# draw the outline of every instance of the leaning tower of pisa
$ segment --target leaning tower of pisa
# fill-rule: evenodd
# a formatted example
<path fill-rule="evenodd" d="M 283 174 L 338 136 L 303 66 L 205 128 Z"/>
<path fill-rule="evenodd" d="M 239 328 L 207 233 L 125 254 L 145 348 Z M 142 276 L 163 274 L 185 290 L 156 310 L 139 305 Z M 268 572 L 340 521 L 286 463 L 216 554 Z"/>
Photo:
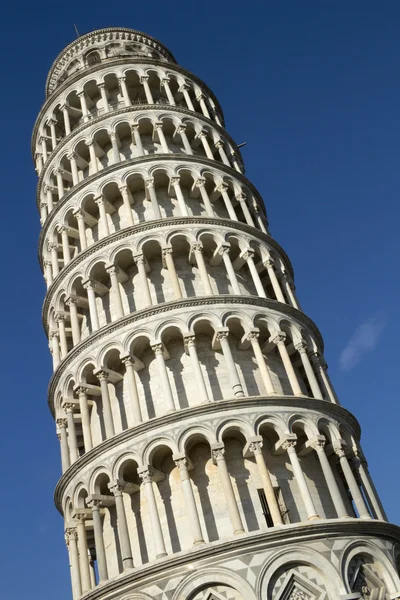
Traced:
<path fill-rule="evenodd" d="M 60 442 L 62 474 L 56 487 L 55 503 L 64 520 L 73 599 L 107 600 L 391 600 L 400 598 L 399 575 L 400 529 L 388 523 L 360 446 L 360 428 L 354 416 L 341 407 L 325 367 L 321 334 L 297 301 L 290 259 L 270 234 L 262 198 L 246 176 L 240 150 L 225 129 L 222 110 L 211 90 L 196 76 L 179 66 L 170 51 L 153 37 L 127 28 L 106 28 L 78 37 L 53 62 L 46 84 L 46 99 L 35 125 L 32 146 L 38 175 L 37 202 L 41 217 L 39 256 L 47 286 L 43 315 L 54 368 L 47 395 Z"/>

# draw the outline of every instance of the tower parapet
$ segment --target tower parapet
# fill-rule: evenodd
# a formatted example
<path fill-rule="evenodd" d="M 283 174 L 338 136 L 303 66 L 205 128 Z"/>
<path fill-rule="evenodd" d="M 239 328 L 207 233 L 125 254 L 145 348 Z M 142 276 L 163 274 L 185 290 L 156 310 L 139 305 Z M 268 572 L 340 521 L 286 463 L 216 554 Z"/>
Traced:
<path fill-rule="evenodd" d="M 292 266 L 282 247 L 270 236 L 263 199 L 246 176 L 240 149 L 225 129 L 221 108 L 213 93 L 201 80 L 178 65 L 169 50 L 148 35 L 124 28 L 106 28 L 81 36 L 58 55 L 47 81 L 47 99 L 36 122 L 32 143 L 39 180 L 37 194 L 42 226 L 38 252 L 47 287 L 42 316 L 55 369 L 49 387 L 49 401 L 60 441 L 62 474 L 55 491 L 56 506 L 64 518 L 74 599 L 241 600 L 400 599 L 397 558 L 400 553 L 400 530 L 388 522 L 361 449 L 359 422 L 340 404 L 328 374 L 320 331 L 299 305 Z"/>

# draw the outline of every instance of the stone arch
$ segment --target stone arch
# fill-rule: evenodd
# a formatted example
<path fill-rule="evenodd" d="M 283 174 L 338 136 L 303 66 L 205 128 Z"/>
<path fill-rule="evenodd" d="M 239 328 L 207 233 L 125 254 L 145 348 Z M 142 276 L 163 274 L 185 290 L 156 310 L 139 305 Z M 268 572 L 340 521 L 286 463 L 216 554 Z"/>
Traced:
<path fill-rule="evenodd" d="M 223 567 L 212 567 L 201 572 L 197 572 L 189 575 L 180 582 L 177 587 L 171 600 L 195 600 L 196 593 L 216 584 L 221 584 L 237 591 L 242 595 L 242 599 L 238 598 L 237 600 L 257 600 L 257 596 L 248 582 L 241 578 L 238 574 L 231 570 Z"/>

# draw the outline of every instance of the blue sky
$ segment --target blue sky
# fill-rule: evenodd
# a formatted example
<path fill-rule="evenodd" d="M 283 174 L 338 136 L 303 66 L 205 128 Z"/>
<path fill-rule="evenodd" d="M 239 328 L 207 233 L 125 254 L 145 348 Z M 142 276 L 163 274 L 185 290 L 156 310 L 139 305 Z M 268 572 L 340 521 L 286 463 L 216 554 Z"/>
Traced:
<path fill-rule="evenodd" d="M 47 407 L 46 390 L 51 371 L 47 342 L 41 326 L 41 306 L 45 289 L 36 256 L 39 221 L 35 204 L 36 179 L 30 156 L 30 136 L 35 119 L 43 100 L 46 74 L 54 58 L 75 37 L 74 22 L 81 32 L 116 24 L 142 30 L 162 40 L 182 64 L 201 77 L 216 93 L 224 110 L 228 131 L 238 143 L 248 141 L 243 153 L 249 176 L 266 201 L 272 233 L 289 254 L 294 266 L 298 293 L 304 309 L 322 330 L 331 377 L 343 404 L 357 416 L 363 429 L 363 447 L 390 520 L 399 523 L 398 430 L 399 405 L 397 352 L 399 331 L 397 312 L 399 292 L 398 261 L 399 202 L 400 4 L 394 0 L 341 2 L 320 0 L 274 2 L 223 0 L 201 3 L 177 0 L 134 3 L 48 3 L 8 2 L 2 11 L 3 30 L 0 38 L 2 90 L 1 100 L 2 234 L 0 238 L 3 288 L 0 298 L 2 318 L 1 481 L 0 486 L 2 597 L 12 600 L 31 599 L 56 600 L 70 600 L 68 564 L 63 535 L 63 522 L 53 506 L 52 493 L 60 472 L 59 449 L 53 422 Z"/>

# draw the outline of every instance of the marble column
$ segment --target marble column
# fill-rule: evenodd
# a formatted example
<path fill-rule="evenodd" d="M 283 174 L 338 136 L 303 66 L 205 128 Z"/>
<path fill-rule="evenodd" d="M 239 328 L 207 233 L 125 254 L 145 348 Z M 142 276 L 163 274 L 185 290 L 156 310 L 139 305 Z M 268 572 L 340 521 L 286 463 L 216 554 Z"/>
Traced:
<path fill-rule="evenodd" d="M 245 194 L 242 193 L 238 195 L 237 194 L 236 198 L 240 205 L 242 209 L 245 219 L 246 223 L 250 226 L 255 227 L 255 224 L 247 204 L 247 198 Z"/>
<path fill-rule="evenodd" d="M 136 383 L 135 371 L 134 366 L 134 359 L 129 355 L 121 356 L 121 361 L 125 366 L 127 379 L 128 389 L 132 407 L 134 421 L 134 425 L 140 424 L 143 420 L 140 405 L 140 401 Z"/>
<path fill-rule="evenodd" d="M 154 178 L 150 178 L 145 181 L 145 182 L 148 192 L 154 215 L 154 219 L 161 219 L 161 215 L 155 190 L 154 185 Z"/>
<path fill-rule="evenodd" d="M 275 335 L 271 336 L 270 341 L 276 345 L 278 349 L 283 364 L 291 387 L 294 395 L 300 396 L 304 396 L 301 389 L 289 355 L 285 344 L 286 336 L 285 332 L 279 332 Z"/>
<path fill-rule="evenodd" d="M 263 443 L 260 439 L 259 441 L 251 441 L 248 447 L 250 452 L 254 455 L 263 487 L 268 506 L 274 526 L 281 525 L 283 524 L 282 516 L 279 507 L 268 469 L 265 460 L 262 450 Z"/>
<path fill-rule="evenodd" d="M 72 464 L 79 458 L 79 454 L 74 416 L 74 403 L 66 402 L 63 406 L 64 410 L 66 414 L 68 429 L 68 440 L 70 455 L 70 464 Z"/>
<path fill-rule="evenodd" d="M 207 191 L 205 186 L 206 180 L 202 178 L 197 179 L 195 186 L 196 185 L 200 190 L 201 197 L 207 214 L 207 215 L 211 217 L 215 217 L 215 214 Z"/>
<path fill-rule="evenodd" d="M 107 562 L 104 542 L 102 518 L 100 510 L 101 503 L 100 500 L 93 499 L 88 502 L 88 506 L 92 509 L 92 514 L 94 534 L 96 553 L 98 571 L 100 584 L 108 580 L 108 575 Z"/>
<path fill-rule="evenodd" d="M 375 514 L 377 519 L 387 521 L 387 517 L 384 510 L 378 494 L 372 479 L 369 473 L 367 461 L 366 461 L 364 456 L 360 450 L 356 449 L 353 459 L 353 463 L 357 472 L 365 493 L 368 499 L 369 503 Z"/>
<path fill-rule="evenodd" d="M 243 259 L 246 260 L 253 282 L 256 289 L 257 294 L 261 297 L 266 298 L 267 296 L 262 283 L 254 261 L 254 251 L 248 248 L 242 255 Z"/>
<path fill-rule="evenodd" d="M 84 290 L 85 288 L 88 296 L 89 310 L 90 318 L 92 333 L 100 328 L 98 316 L 96 302 L 95 289 L 96 285 L 94 281 L 89 279 L 83 283 Z"/>
<path fill-rule="evenodd" d="M 163 130 L 163 123 L 161 122 L 158 122 L 154 123 L 154 130 L 157 131 L 159 141 L 160 141 L 161 148 L 163 153 L 168 154 L 170 153 L 169 149 Z"/>
<path fill-rule="evenodd" d="M 267 395 L 277 395 L 271 378 L 270 373 L 263 354 L 258 340 L 259 336 L 259 331 L 251 331 L 246 338 L 250 341 L 261 377 L 266 390 Z"/>
<path fill-rule="evenodd" d="M 302 468 L 299 461 L 295 447 L 297 441 L 295 440 L 289 439 L 283 442 L 282 447 L 287 453 L 292 466 L 294 476 L 296 480 L 305 509 L 308 520 L 311 520 L 319 518 L 304 475 Z"/>
<path fill-rule="evenodd" d="M 126 77 L 119 77 L 118 79 L 120 86 L 125 105 L 127 107 L 131 105 L 131 102 L 126 84 Z"/>
<path fill-rule="evenodd" d="M 81 251 L 84 251 L 87 247 L 86 231 L 85 226 L 83 211 L 80 209 L 78 209 L 72 212 L 77 221 L 78 226 L 79 240 L 81 248 Z"/>
<path fill-rule="evenodd" d="M 235 271 L 233 267 L 229 252 L 230 250 L 230 246 L 221 245 L 219 252 L 222 256 L 225 268 L 226 269 L 229 281 L 232 287 L 233 293 L 237 295 L 241 295 L 241 291 L 239 285 Z"/>
<path fill-rule="evenodd" d="M 337 442 L 333 444 L 333 446 L 335 452 L 339 458 L 340 465 L 355 505 L 361 519 L 371 519 L 368 509 L 365 503 L 361 492 L 347 458 L 342 442 Z"/>
<path fill-rule="evenodd" d="M 284 296 L 282 291 L 276 274 L 274 268 L 274 260 L 269 259 L 264 262 L 264 265 L 266 268 L 272 285 L 276 298 L 279 302 L 286 303 Z"/>
<path fill-rule="evenodd" d="M 133 559 L 126 516 L 123 498 L 123 487 L 117 483 L 110 483 L 109 488 L 115 496 L 117 519 L 118 535 L 120 543 L 121 555 L 124 570 L 127 569 L 134 568 Z"/>
<path fill-rule="evenodd" d="M 114 306 L 115 310 L 116 319 L 120 319 L 124 317 L 124 311 L 121 294 L 119 282 L 118 278 L 119 268 L 115 265 L 108 265 L 106 268 L 107 274 L 108 272 L 110 278 L 112 298 L 112 302 L 111 307 Z"/>
<path fill-rule="evenodd" d="M 322 393 L 316 378 L 311 364 L 308 356 L 307 349 L 307 344 L 303 341 L 302 341 L 294 345 L 296 349 L 299 353 L 300 357 L 309 384 L 314 398 L 319 399 L 323 399 Z"/>
<path fill-rule="evenodd" d="M 218 191 L 220 192 L 223 199 L 230 219 L 236 221 L 238 220 L 230 198 L 228 194 L 228 187 L 226 184 L 222 184 L 218 187 Z"/>
<path fill-rule="evenodd" d="M 171 91 L 169 84 L 170 80 L 166 78 L 162 79 L 161 83 L 164 88 L 165 89 L 169 104 L 173 106 L 175 106 L 176 105 L 175 100 Z"/>
<path fill-rule="evenodd" d="M 231 166 L 225 151 L 224 147 L 224 143 L 220 140 L 216 142 L 215 145 L 219 152 L 221 160 L 222 160 L 223 164 L 224 164 L 230 167 Z"/>
<path fill-rule="evenodd" d="M 85 521 L 86 515 L 80 515 L 78 512 L 77 517 L 77 523 L 78 545 L 79 559 L 81 579 L 82 589 L 82 594 L 91 589 L 91 579 L 88 554 L 87 536 L 86 532 Z"/>
<path fill-rule="evenodd" d="M 100 383 L 101 391 L 101 397 L 102 401 L 104 422 L 106 437 L 109 438 L 115 435 L 115 431 L 110 398 L 108 386 L 108 377 L 109 375 L 107 371 L 103 369 L 100 369 L 94 372 L 94 374 L 98 379 Z"/>
<path fill-rule="evenodd" d="M 151 345 L 153 351 L 157 362 L 157 366 L 160 385 L 165 404 L 166 411 L 167 413 L 175 411 L 175 406 L 171 388 L 169 379 L 165 363 L 164 354 L 164 348 L 162 343 L 157 343 Z"/>
<path fill-rule="evenodd" d="M 221 447 L 212 448 L 212 457 L 214 462 L 218 467 L 218 471 L 222 486 L 224 495 L 233 529 L 234 535 L 244 533 L 244 529 L 241 517 L 238 508 L 226 462 L 225 457 L 225 448 Z"/>
<path fill-rule="evenodd" d="M 163 247 L 162 250 L 162 257 L 168 272 L 171 281 L 173 292 L 173 296 L 175 300 L 181 299 L 183 297 L 178 277 L 177 275 L 173 258 L 173 251 L 172 247 Z"/>
<path fill-rule="evenodd" d="M 193 371 L 200 402 L 203 403 L 209 402 L 208 394 L 203 375 L 197 353 L 195 336 L 189 336 L 184 336 L 184 342 L 186 351 L 189 355 Z"/>
<path fill-rule="evenodd" d="M 142 76 L 141 78 L 141 82 L 143 85 L 146 97 L 146 100 L 148 104 L 154 104 L 154 102 L 150 88 L 149 83 L 148 84 L 149 77 L 147 76 Z"/>
<path fill-rule="evenodd" d="M 68 443 L 67 430 L 67 418 L 57 418 L 57 426 L 59 431 L 59 435 L 61 452 L 62 474 L 69 468 L 70 464 L 70 459 Z"/>
<path fill-rule="evenodd" d="M 107 215 L 105 204 L 103 196 L 100 196 L 94 199 L 99 209 L 99 234 L 101 238 L 107 237 L 110 233 Z M 101 235 L 100 233 L 101 230 Z"/>
<path fill-rule="evenodd" d="M 141 139 L 140 132 L 139 123 L 135 123 L 131 125 L 132 137 L 134 143 L 137 149 L 139 157 L 144 155 L 144 151 Z"/>
<path fill-rule="evenodd" d="M 182 456 L 174 457 L 175 465 L 178 467 L 181 481 L 182 490 L 185 502 L 189 526 L 192 532 L 193 540 L 193 544 L 195 545 L 204 543 L 204 541 L 199 518 L 188 468 L 188 459 Z"/>
<path fill-rule="evenodd" d="M 327 456 L 325 452 L 325 441 L 322 436 L 318 436 L 313 440 L 311 440 L 309 445 L 316 451 L 327 486 L 334 506 L 337 514 L 338 518 L 347 518 L 349 517 L 338 485 Z"/>
<path fill-rule="evenodd" d="M 142 255 L 133 256 L 134 261 L 137 267 L 140 281 L 140 285 L 141 293 L 143 294 L 145 303 L 145 307 L 152 305 L 152 301 L 150 292 L 146 270 L 144 256 Z"/>
<path fill-rule="evenodd" d="M 71 327 L 72 334 L 73 346 L 75 346 L 80 343 L 81 335 L 79 319 L 78 314 L 77 304 L 78 302 L 77 298 L 73 296 L 69 296 L 66 300 L 66 303 L 69 308 L 70 313 Z"/>
<path fill-rule="evenodd" d="M 70 569 L 73 600 L 79 600 L 82 594 L 82 589 L 80 572 L 78 548 L 77 544 L 78 536 L 77 531 L 75 527 L 70 527 L 65 529 L 65 538 L 68 549 L 69 556 L 70 560 Z"/>
<path fill-rule="evenodd" d="M 151 524 L 155 549 L 156 553 L 156 558 L 164 557 L 167 554 L 164 541 L 160 520 L 153 488 L 153 473 L 150 467 L 143 468 L 138 473 L 142 480 L 147 501 L 149 516 L 149 520 Z"/>
<path fill-rule="evenodd" d="M 229 335 L 229 331 L 218 331 L 215 336 L 221 347 L 224 357 L 228 373 L 228 377 L 234 397 L 244 397 L 242 385 L 238 376 L 237 370 L 233 358 L 231 350 L 228 339 Z"/>
<path fill-rule="evenodd" d="M 91 426 L 90 411 L 87 398 L 88 388 L 83 385 L 77 385 L 74 389 L 78 396 L 81 416 L 84 444 L 85 452 L 87 452 L 93 448 L 93 443 L 92 439 Z"/>
<path fill-rule="evenodd" d="M 132 226 L 134 225 L 134 221 L 132 213 L 130 197 L 129 190 L 127 186 L 128 185 L 124 185 L 119 187 L 119 190 L 121 194 L 122 198 L 128 226 Z"/>
<path fill-rule="evenodd" d="M 195 255 L 196 262 L 200 275 L 203 284 L 204 290 L 205 295 L 213 295 L 208 273 L 205 263 L 203 255 L 203 249 L 201 243 L 196 243 L 191 245 L 191 252 Z"/>
<path fill-rule="evenodd" d="M 186 125 L 179 125 L 177 128 L 176 132 L 180 135 L 185 152 L 189 155 L 193 155 L 193 151 L 189 142 L 186 132 Z"/>
<path fill-rule="evenodd" d="M 205 153 L 208 159 L 213 160 L 214 160 L 214 156 L 211 149 L 207 136 L 207 134 L 205 131 L 201 131 L 198 135 L 198 136 L 202 143 L 204 150 Z"/>
<path fill-rule="evenodd" d="M 175 194 L 177 199 L 181 216 L 186 217 L 188 216 L 188 211 L 186 205 L 186 204 L 180 185 L 180 177 L 171 177 L 170 181 L 172 186 L 174 187 Z"/>

